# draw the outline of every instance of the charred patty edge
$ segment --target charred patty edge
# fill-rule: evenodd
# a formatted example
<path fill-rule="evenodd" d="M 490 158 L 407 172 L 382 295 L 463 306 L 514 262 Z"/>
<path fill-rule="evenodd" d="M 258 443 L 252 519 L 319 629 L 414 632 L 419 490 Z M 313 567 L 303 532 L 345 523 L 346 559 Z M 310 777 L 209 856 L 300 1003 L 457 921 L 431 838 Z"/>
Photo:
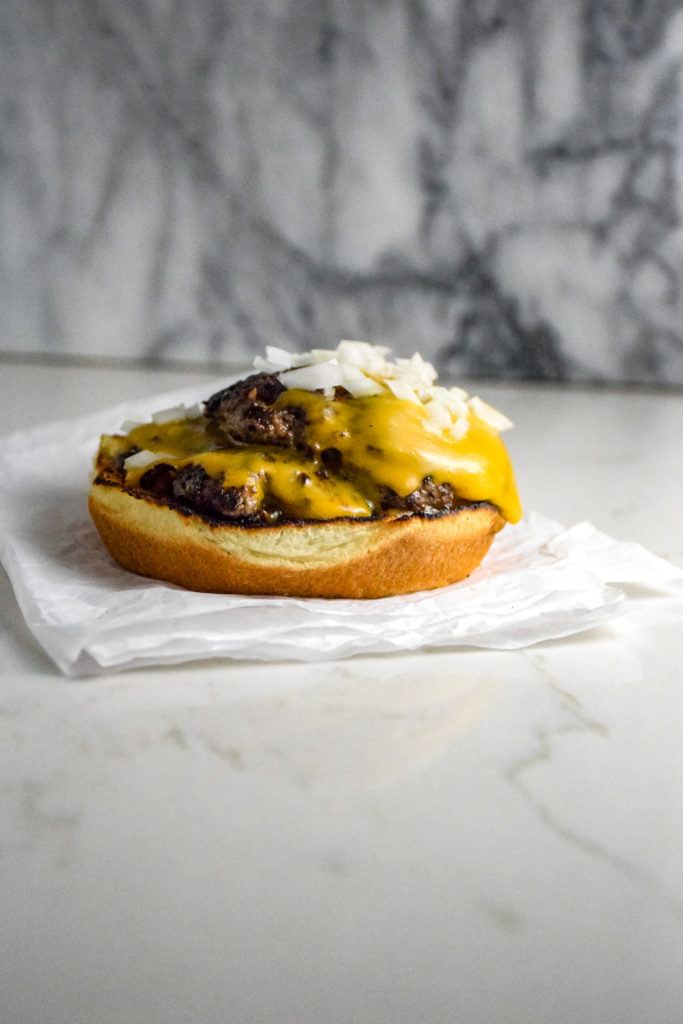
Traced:
<path fill-rule="evenodd" d="M 305 519 L 283 516 L 273 519 L 251 515 L 231 518 L 221 518 L 199 511 L 177 501 L 161 499 L 139 489 L 127 486 L 120 481 L 105 474 L 98 474 L 93 481 L 93 486 L 116 488 L 136 499 L 165 508 L 172 509 L 185 518 L 197 517 L 213 528 L 230 527 L 259 530 L 277 529 L 285 526 L 298 528 L 337 522 L 356 523 L 360 524 L 385 521 L 394 521 L 416 518 L 428 520 L 438 519 L 457 514 L 466 509 L 476 509 L 482 507 L 498 508 L 494 503 L 486 500 L 472 501 L 461 499 L 452 508 L 434 513 L 414 511 L 389 510 L 382 513 L 375 513 L 369 516 L 339 516 L 326 519 Z"/>

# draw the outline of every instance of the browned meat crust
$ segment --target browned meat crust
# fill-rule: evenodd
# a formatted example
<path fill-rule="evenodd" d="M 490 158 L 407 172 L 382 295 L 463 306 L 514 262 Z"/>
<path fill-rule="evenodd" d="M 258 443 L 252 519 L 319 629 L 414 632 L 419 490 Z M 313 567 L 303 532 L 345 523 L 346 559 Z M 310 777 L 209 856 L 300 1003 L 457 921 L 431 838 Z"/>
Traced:
<path fill-rule="evenodd" d="M 275 375 L 261 373 L 252 375 L 213 395 L 205 404 L 205 413 L 215 430 L 232 443 L 262 443 L 290 447 L 303 446 L 306 421 L 305 411 L 298 405 L 275 410 L 273 404 L 285 388 Z"/>
<path fill-rule="evenodd" d="M 249 487 L 224 486 L 222 480 L 210 477 L 202 466 L 190 464 L 177 470 L 166 463 L 159 463 L 147 470 L 140 479 L 139 486 L 157 499 L 185 510 L 197 513 L 213 521 L 246 520 L 260 521 L 263 517 L 259 507 L 258 493 Z"/>
<path fill-rule="evenodd" d="M 437 485 L 430 476 L 426 476 L 420 487 L 407 495 L 401 496 L 389 487 L 380 486 L 381 506 L 383 510 L 394 509 L 426 515 L 437 515 L 471 503 L 459 497 L 448 482 Z"/>

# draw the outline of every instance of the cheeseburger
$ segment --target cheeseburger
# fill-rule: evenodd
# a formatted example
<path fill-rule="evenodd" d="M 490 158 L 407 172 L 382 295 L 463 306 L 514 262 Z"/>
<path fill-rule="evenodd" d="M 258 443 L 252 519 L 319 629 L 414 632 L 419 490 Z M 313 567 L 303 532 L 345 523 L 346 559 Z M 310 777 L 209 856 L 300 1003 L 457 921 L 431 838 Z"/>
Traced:
<path fill-rule="evenodd" d="M 388 359 L 389 349 L 356 341 L 343 341 L 334 349 L 317 349 L 297 355 L 270 346 L 254 363 L 254 373 L 214 394 L 198 408 L 179 407 L 155 413 L 150 423 L 125 423 L 120 434 L 102 436 L 89 497 L 90 514 L 110 555 L 128 570 L 193 590 L 224 593 L 373 598 L 440 587 L 466 578 L 483 559 L 496 533 L 522 516 L 512 468 L 499 434 L 512 423 L 488 404 L 458 388 L 437 386 L 435 369 L 417 354 L 408 359 Z"/>

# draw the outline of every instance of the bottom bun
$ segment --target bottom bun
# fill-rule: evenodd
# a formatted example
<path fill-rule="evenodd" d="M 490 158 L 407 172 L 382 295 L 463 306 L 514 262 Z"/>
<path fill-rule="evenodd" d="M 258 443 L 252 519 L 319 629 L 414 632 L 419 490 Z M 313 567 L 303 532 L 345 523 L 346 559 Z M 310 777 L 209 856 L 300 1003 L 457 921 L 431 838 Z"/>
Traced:
<path fill-rule="evenodd" d="M 436 588 L 463 580 L 479 565 L 505 520 L 494 506 L 486 503 L 463 507 L 433 518 L 414 515 L 367 519 L 345 519 L 256 527 L 208 522 L 198 516 L 152 502 L 111 484 L 93 483 L 88 508 L 107 551 L 123 567 L 141 575 L 173 583 L 191 590 L 207 592 L 335 598 L 375 598 Z"/>

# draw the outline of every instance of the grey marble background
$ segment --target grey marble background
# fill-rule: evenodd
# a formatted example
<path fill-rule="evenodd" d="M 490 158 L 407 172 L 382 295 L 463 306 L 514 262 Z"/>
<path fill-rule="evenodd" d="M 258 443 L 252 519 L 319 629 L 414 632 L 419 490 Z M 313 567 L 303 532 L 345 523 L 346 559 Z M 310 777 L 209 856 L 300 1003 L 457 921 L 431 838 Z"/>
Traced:
<path fill-rule="evenodd" d="M 683 139 L 680 122 L 683 5 L 673 0 L 90 0 L 5 0 L 0 7 L 0 273 L 3 350 L 236 363 L 270 342 L 294 348 L 334 344 L 343 336 L 390 344 L 399 355 L 419 349 L 445 372 L 498 377 L 683 383 Z"/>

